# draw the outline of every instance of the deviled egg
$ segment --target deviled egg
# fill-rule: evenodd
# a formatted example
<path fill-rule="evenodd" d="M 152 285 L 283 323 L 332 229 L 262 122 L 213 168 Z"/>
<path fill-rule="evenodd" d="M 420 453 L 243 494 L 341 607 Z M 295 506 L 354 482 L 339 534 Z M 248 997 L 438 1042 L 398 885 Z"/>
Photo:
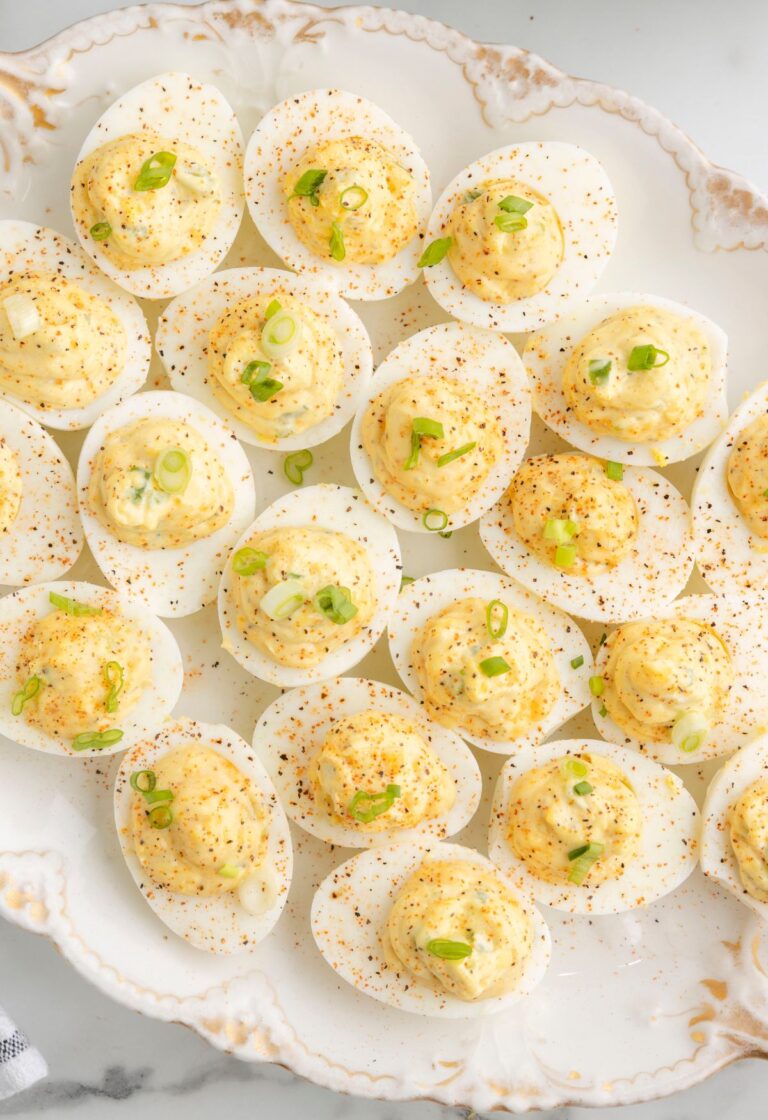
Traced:
<path fill-rule="evenodd" d="M 399 592 L 401 564 L 398 539 L 391 525 L 368 505 L 358 490 L 326 483 L 293 491 L 271 504 L 240 537 L 226 565 L 219 592 L 219 616 L 224 646 L 247 671 L 283 688 L 329 679 L 353 667 L 371 650 L 384 629 Z"/>
<path fill-rule="evenodd" d="M 347 982 L 366 995 L 403 1011 L 443 1018 L 472 1018 L 502 1011 L 530 993 L 545 975 L 551 952 L 549 930 L 539 912 L 484 855 L 460 845 L 434 842 L 374 848 L 353 857 L 330 874 L 321 884 L 312 902 L 311 921 L 313 936 L 326 962 Z"/>
<path fill-rule="evenodd" d="M 517 889 L 533 895 L 537 902 L 574 914 L 612 914 L 647 906 L 678 887 L 694 869 L 698 860 L 699 814 L 695 801 L 676 774 L 637 753 L 596 740 L 569 739 L 524 748 L 505 763 L 496 786 L 489 827 L 488 844 L 490 858 L 508 876 Z"/>
<path fill-rule="evenodd" d="M 430 293 L 448 313 L 468 323 L 498 331 L 525 332 L 557 319 L 589 293 L 611 257 L 617 233 L 617 208 L 612 186 L 600 162 L 584 149 L 567 143 L 549 141 L 524 143 L 498 149 L 469 165 L 453 179 L 438 200 L 429 222 L 422 261 Z"/>
<path fill-rule="evenodd" d="M 159 299 L 179 294 L 214 271 L 233 243 L 243 214 L 243 139 L 235 114 L 219 90 L 184 73 L 170 72 L 152 77 L 124 93 L 102 115 L 85 138 L 73 173 L 70 196 L 73 221 L 81 245 L 103 271 L 127 291 L 144 298 Z"/>
<path fill-rule="evenodd" d="M 358 315 L 332 290 L 313 279 L 274 269 L 247 268 L 219 271 L 173 301 L 160 319 L 155 344 L 175 390 L 186 391 L 231 424 L 240 440 L 258 446 L 289 451 L 317 445 L 332 437 L 350 420 L 366 388 L 373 367 L 370 340 Z"/>
<path fill-rule="evenodd" d="M 736 409 L 723 432 L 711 446 L 698 473 L 692 494 L 692 510 L 697 563 L 704 578 L 712 589 L 720 594 L 751 589 L 768 589 L 768 382 L 765 382 Z"/>
<path fill-rule="evenodd" d="M 659 610 L 652 618 L 625 623 L 612 631 L 598 651 L 590 687 L 593 697 L 593 718 L 602 736 L 608 741 L 628 746 L 660 762 L 671 764 L 699 764 L 702 760 L 732 753 L 749 741 L 768 719 L 768 677 L 764 671 L 768 658 L 768 597 L 752 593 L 742 596 L 688 595 Z"/>
<path fill-rule="evenodd" d="M 26 747 L 70 757 L 110 754 L 127 749 L 158 728 L 169 715 L 179 697 L 183 680 L 181 655 L 173 635 L 162 622 L 134 600 L 103 587 L 84 582 L 58 581 L 24 588 L 0 599 L 0 629 L 4 637 L 0 649 L 0 734 Z"/>
<path fill-rule="evenodd" d="M 722 885 L 765 921 L 768 917 L 768 863 L 765 858 L 768 848 L 768 736 L 762 735 L 742 748 L 719 769 L 711 781 L 704 800 L 701 848 L 701 866 L 705 874 Z"/>
<path fill-rule="evenodd" d="M 480 520 L 480 536 L 487 550 L 502 570 L 550 603 L 583 618 L 599 621 L 618 621 L 646 616 L 675 598 L 684 589 L 693 569 L 694 557 L 688 504 L 672 483 L 655 471 L 598 460 L 580 453 L 567 452 L 526 458 L 503 497 Z"/>
<path fill-rule="evenodd" d="M 72 567 L 82 550 L 83 534 L 78 512 L 74 478 L 70 467 L 54 440 L 37 421 L 4 401 L 0 401 L 0 584 L 18 586 L 61 576 Z"/>
<path fill-rule="evenodd" d="M 151 355 L 151 341 L 144 316 L 137 302 L 101 273 L 75 243 L 50 229 L 14 219 L 0 221 L 0 395 L 50 428 L 72 430 L 87 427 L 104 411 L 137 391 L 146 379 Z"/>
<path fill-rule="evenodd" d="M 721 431 L 727 415 L 725 388 L 728 337 L 713 321 L 683 305 L 655 296 L 633 293 L 593 295 L 566 316 L 528 339 L 522 357 L 533 384 L 533 407 L 547 425 L 574 446 L 609 460 L 641 466 L 659 466 L 685 459 L 704 449 Z"/>
<path fill-rule="evenodd" d="M 162 618 L 191 614 L 214 600 L 220 576 L 232 545 L 255 514 L 255 488 L 250 464 L 230 428 L 199 402 L 174 391 L 143 392 L 104 414 L 92 427 L 83 445 L 78 468 L 79 501 L 86 537 L 96 560 L 110 584 L 137 597 Z"/>
<path fill-rule="evenodd" d="M 424 232 L 432 204 L 428 170 L 412 138 L 380 108 L 356 94 L 336 89 L 320 89 L 299 93 L 278 104 L 262 117 L 248 144 L 245 163 L 246 200 L 252 219 L 271 248 L 294 270 L 330 279 L 341 295 L 351 299 L 378 300 L 395 294 L 417 279 Z"/>
<path fill-rule="evenodd" d="M 455 568 L 425 575 L 403 588 L 389 622 L 390 652 L 400 677 L 431 718 L 487 751 L 503 754 L 516 752 L 527 744 L 536 745 L 589 704 L 592 657 L 587 641 L 576 624 L 564 612 L 545 603 L 506 577 L 485 571 Z"/>
<path fill-rule="evenodd" d="M 158 917 L 174 932 L 199 949 L 218 954 L 254 951 L 275 925 L 285 905 L 292 875 L 292 845 L 287 821 L 268 776 L 246 742 L 227 727 L 182 718 L 166 724 L 157 734 L 138 743 L 120 764 L 114 791 L 115 818 L 121 849 L 133 879 Z"/>
<path fill-rule="evenodd" d="M 522 458 L 530 435 L 530 394 L 522 362 L 512 344 L 502 336 L 457 323 L 429 327 L 400 343 L 379 366 L 359 408 L 351 430 L 350 453 L 356 479 L 371 503 L 399 528 L 420 532 L 453 530 L 474 521 L 502 495 Z"/>
<path fill-rule="evenodd" d="M 253 742 L 290 818 L 308 832 L 331 844 L 353 848 L 415 841 L 421 836 L 451 836 L 467 824 L 477 808 L 481 791 L 481 774 L 471 751 L 458 736 L 433 722 L 410 696 L 383 683 L 357 678 L 338 678 L 316 685 L 293 689 L 270 704 L 256 725 Z"/>

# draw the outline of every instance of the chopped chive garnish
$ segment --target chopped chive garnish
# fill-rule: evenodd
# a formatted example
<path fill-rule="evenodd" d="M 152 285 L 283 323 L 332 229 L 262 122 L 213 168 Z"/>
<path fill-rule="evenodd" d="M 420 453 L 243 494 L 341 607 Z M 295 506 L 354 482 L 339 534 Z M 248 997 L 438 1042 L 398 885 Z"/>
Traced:
<path fill-rule="evenodd" d="M 611 359 L 591 359 L 589 362 L 589 380 L 594 385 L 599 385 L 603 384 L 607 381 L 611 371 L 612 363 Z"/>
<path fill-rule="evenodd" d="M 599 714 L 602 718 L 603 717 L 607 716 L 608 712 L 604 703 L 599 710 Z"/>
<path fill-rule="evenodd" d="M 314 598 L 314 603 L 319 612 L 335 624 L 340 625 L 347 623 L 357 615 L 359 609 L 352 601 L 349 589 L 333 585 L 328 585 L 317 592 Z"/>
<path fill-rule="evenodd" d="M 144 793 L 145 800 L 149 804 L 154 804 L 164 802 L 170 802 L 174 800 L 174 795 L 172 791 L 168 789 L 154 789 Z"/>
<path fill-rule="evenodd" d="M 666 365 L 670 359 L 670 354 L 664 350 L 658 349 L 652 344 L 634 346 L 627 361 L 627 367 L 629 371 L 645 371 Z M 661 362 L 657 361 L 660 355 L 664 358 Z"/>
<path fill-rule="evenodd" d="M 573 790 L 574 793 L 579 796 L 584 796 L 593 792 L 593 787 L 588 781 L 582 781 L 574 785 Z"/>
<path fill-rule="evenodd" d="M 499 213 L 494 218 L 494 224 L 502 233 L 511 233 L 518 232 L 528 227 L 527 218 L 518 213 Z"/>
<path fill-rule="evenodd" d="M 421 268 L 432 267 L 443 261 L 453 243 L 453 237 L 446 237 L 434 240 L 425 248 L 418 262 L 417 267 Z"/>
<path fill-rule="evenodd" d="M 477 445 L 476 441 L 472 441 L 446 453 L 439 457 L 437 461 L 438 468 L 442 468 L 450 463 L 474 450 Z"/>
<path fill-rule="evenodd" d="M 623 464 L 612 461 L 607 461 L 605 465 L 605 473 L 608 478 L 614 481 L 623 481 L 624 469 Z"/>
<path fill-rule="evenodd" d="M 607 633 L 603 632 L 601 635 L 599 642 L 599 647 L 601 647 L 606 643 L 607 639 Z"/>
<path fill-rule="evenodd" d="M 245 577 L 254 575 L 257 572 L 264 569 L 269 558 L 267 554 L 261 551 L 246 546 L 236 551 L 233 555 L 231 565 L 234 572 L 239 575 Z"/>
<path fill-rule="evenodd" d="M 430 418 L 422 417 L 415 417 L 412 422 L 412 431 L 419 436 L 426 436 L 440 439 L 444 437 L 444 428 L 441 422 Z"/>
<path fill-rule="evenodd" d="M 308 449 L 304 449 L 288 454 L 285 458 L 283 466 L 284 472 L 288 480 L 295 485 L 302 485 L 304 473 L 313 465 L 313 455 Z"/>
<path fill-rule="evenodd" d="M 384 791 L 376 792 L 357 791 L 347 806 L 348 815 L 361 823 L 370 823 L 391 808 L 395 800 L 401 796 L 401 789 L 399 785 L 389 784 Z"/>
<path fill-rule="evenodd" d="M 295 185 L 292 194 L 289 198 L 300 197 L 307 197 L 313 206 L 319 206 L 319 201 L 317 193 L 327 175 L 327 171 L 318 169 L 309 169 L 302 174 Z"/>
<path fill-rule="evenodd" d="M 340 262 L 344 260 L 346 255 L 343 232 L 339 223 L 333 222 L 331 228 L 331 233 L 329 239 L 329 244 L 330 254 L 333 259 Z"/>
<path fill-rule="evenodd" d="M 134 190 L 139 192 L 158 189 L 166 186 L 170 180 L 177 157 L 173 152 L 161 151 L 153 155 L 145 161 L 134 184 Z"/>
<path fill-rule="evenodd" d="M 119 741 L 123 738 L 124 732 L 118 729 L 111 729 L 101 732 L 85 732 L 80 734 L 73 739 L 71 743 L 72 749 L 76 751 L 91 749 L 97 750 L 110 746 Z"/>
<path fill-rule="evenodd" d="M 584 656 L 580 655 L 570 661 L 570 664 L 573 669 L 577 669 L 584 665 Z"/>
<path fill-rule="evenodd" d="M 108 689 L 105 704 L 106 711 L 110 713 L 116 712 L 118 708 L 118 699 L 124 683 L 124 674 L 122 666 L 117 661 L 108 661 L 104 667 L 104 676 Z"/>
<path fill-rule="evenodd" d="M 146 769 L 131 773 L 129 780 L 131 787 L 138 792 L 145 794 L 151 793 L 156 788 L 156 776 L 153 771 Z"/>
<path fill-rule="evenodd" d="M 273 299 L 267 306 L 264 317 L 265 318 L 265 322 L 272 318 L 278 312 L 282 310 L 282 306 L 277 299 Z"/>
<path fill-rule="evenodd" d="M 434 956 L 444 960 L 455 961 L 464 959 L 472 955 L 473 949 L 471 945 L 463 942 L 454 941 L 446 939 L 432 939 L 427 942 L 425 947 L 427 952 Z"/>
<path fill-rule="evenodd" d="M 485 192 L 481 189 L 472 189 L 467 191 L 463 197 L 462 202 L 466 204 L 474 201 L 481 196 Z"/>
<path fill-rule="evenodd" d="M 568 878 L 570 882 L 576 885 L 581 885 L 587 877 L 593 865 L 604 852 L 604 844 L 597 842 L 590 842 L 569 852 L 567 857 L 572 864 Z"/>
<path fill-rule="evenodd" d="M 355 211 L 361 208 L 366 202 L 369 196 L 368 192 L 363 188 L 357 185 L 352 185 L 343 190 L 340 194 L 339 199 L 341 206 L 348 211 Z"/>
<path fill-rule="evenodd" d="M 409 455 L 403 466 L 403 470 L 412 470 L 417 466 L 420 452 L 421 442 L 421 436 L 414 432 L 411 432 L 411 443 Z"/>
<path fill-rule="evenodd" d="M 509 195 L 502 199 L 498 205 L 501 210 L 508 213 L 525 214 L 533 207 L 534 203 L 514 195 Z"/>
<path fill-rule="evenodd" d="M 424 512 L 422 520 L 424 527 L 431 532 L 442 532 L 446 530 L 449 520 L 448 516 L 444 511 L 432 508 Z"/>
<path fill-rule="evenodd" d="M 90 229 L 89 232 L 92 239 L 98 242 L 106 240 L 112 233 L 111 225 L 105 221 L 95 223 Z"/>
<path fill-rule="evenodd" d="M 493 656 L 480 661 L 479 668 L 486 677 L 492 678 L 506 673 L 510 671 L 510 666 L 506 660 L 500 656 Z"/>
<path fill-rule="evenodd" d="M 35 696 L 39 692 L 42 682 L 41 678 L 37 676 L 32 676 L 26 682 L 22 688 L 14 694 L 11 704 L 11 711 L 12 715 L 17 716 L 21 715 L 25 704 Z"/>
<path fill-rule="evenodd" d="M 149 822 L 152 827 L 158 829 L 163 829 L 168 828 L 173 821 L 173 812 L 168 804 L 160 804 L 151 809 L 148 815 Z"/>
<path fill-rule="evenodd" d="M 283 387 L 283 383 L 268 376 L 273 366 L 269 362 L 254 360 L 247 364 L 241 377 L 241 382 L 247 385 L 252 397 L 259 402 L 265 402 L 277 394 Z"/>
<path fill-rule="evenodd" d="M 566 569 L 572 567 L 576 561 L 577 553 L 577 546 L 574 544 L 559 544 L 556 549 L 554 560 L 555 566 L 561 569 Z"/>
<path fill-rule="evenodd" d="M 155 462 L 153 470 L 154 481 L 159 489 L 170 494 L 180 494 L 184 492 L 189 484 L 192 472 L 192 463 L 189 455 L 182 448 L 171 448 L 158 456 Z"/>
<path fill-rule="evenodd" d="M 61 595 L 54 592 L 49 592 L 49 602 L 55 607 L 70 615 L 77 617 L 98 615 L 102 613 L 101 607 L 95 607 Z"/>
<path fill-rule="evenodd" d="M 605 683 L 603 677 L 599 675 L 594 675 L 589 678 L 589 690 L 593 697 L 598 697 L 604 694 Z"/>
<path fill-rule="evenodd" d="M 415 578 L 404 574 L 401 579 L 400 590 L 401 591 L 407 586 L 415 582 Z"/>
<path fill-rule="evenodd" d="M 489 602 L 486 608 L 486 627 L 489 634 L 492 639 L 497 640 L 503 637 L 506 632 L 508 624 L 509 610 L 506 604 L 496 599 Z"/>
<path fill-rule="evenodd" d="M 577 522 L 569 519 L 563 519 L 549 518 L 545 523 L 543 533 L 544 539 L 559 544 L 567 544 L 578 534 L 579 528 Z"/>

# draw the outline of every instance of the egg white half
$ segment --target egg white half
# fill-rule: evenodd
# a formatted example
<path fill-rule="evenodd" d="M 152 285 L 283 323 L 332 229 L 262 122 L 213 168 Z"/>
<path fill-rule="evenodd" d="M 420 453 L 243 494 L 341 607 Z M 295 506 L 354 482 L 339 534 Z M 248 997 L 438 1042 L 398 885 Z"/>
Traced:
<path fill-rule="evenodd" d="M 8 279 L 12 273 L 37 272 L 51 273 L 70 281 L 106 304 L 124 328 L 126 346 L 123 370 L 107 390 L 88 405 L 70 409 L 38 408 L 27 404 L 10 393 L 0 391 L 1 396 L 48 427 L 64 430 L 82 429 L 91 425 L 104 410 L 117 404 L 137 391 L 146 379 L 151 357 L 151 339 L 144 315 L 137 302 L 97 268 L 77 244 L 53 230 L 18 220 L 1 220 L 0 225 L 0 283 Z"/>
<path fill-rule="evenodd" d="M 686 459 L 702 450 L 720 434 L 728 414 L 726 395 L 727 336 L 714 322 L 689 308 L 659 296 L 636 293 L 600 293 L 590 297 L 558 321 L 527 339 L 522 358 L 532 383 L 534 410 L 548 426 L 573 446 L 602 458 L 638 466 L 660 466 Z M 694 321 L 709 342 L 712 365 L 710 389 L 703 412 L 684 432 L 668 439 L 651 443 L 632 442 L 594 431 L 573 416 L 562 389 L 563 373 L 574 347 L 605 319 L 617 312 L 641 305 L 658 307 Z"/>
<path fill-rule="evenodd" d="M 159 321 L 155 344 L 174 389 L 191 394 L 231 425 L 240 441 L 271 450 L 290 451 L 318 445 L 336 435 L 351 418 L 364 393 L 372 371 L 371 341 L 360 318 L 336 292 L 314 278 L 268 268 L 243 268 L 220 271 L 202 281 L 168 305 Z M 222 403 L 212 390 L 207 358 L 210 332 L 227 308 L 242 299 L 263 295 L 269 299 L 272 294 L 286 289 L 296 298 L 305 302 L 333 331 L 341 351 L 344 376 L 342 389 L 331 416 L 310 428 L 271 443 L 262 439 Z"/>
<path fill-rule="evenodd" d="M 139 394 L 104 414 L 93 426 L 85 439 L 78 464 L 77 479 L 80 510 L 87 540 L 95 559 L 108 581 L 115 587 L 139 599 L 151 610 L 162 617 L 180 617 L 193 613 L 215 600 L 219 579 L 231 547 L 254 515 L 256 502 L 253 474 L 246 455 L 231 429 L 197 400 L 173 391 L 153 391 Z M 213 534 L 181 548 L 146 550 L 120 541 L 109 532 L 91 511 L 87 494 L 95 458 L 109 435 L 136 420 L 158 417 L 181 421 L 197 430 L 215 455 L 220 459 L 233 487 L 234 505 L 229 521 Z"/>
<path fill-rule="evenodd" d="M 724 431 L 711 446 L 698 472 L 692 495 L 692 510 L 697 564 L 704 578 L 714 592 L 722 594 L 751 589 L 768 590 L 768 542 L 754 536 L 736 505 L 728 487 L 726 471 L 729 456 L 744 429 L 768 410 L 768 381 L 766 381 L 737 408 L 730 418 Z"/>
<path fill-rule="evenodd" d="M 262 117 L 247 145 L 245 161 L 245 187 L 247 204 L 254 223 L 271 248 L 295 271 L 321 277 L 336 287 L 341 295 L 355 300 L 378 300 L 392 296 L 417 279 L 419 272 L 417 263 L 423 249 L 423 235 L 432 205 L 429 171 L 412 138 L 380 108 L 359 95 L 337 89 L 321 89 L 299 93 L 278 104 Z M 416 189 L 415 202 L 420 232 L 392 259 L 376 265 L 344 262 L 339 264 L 319 258 L 299 240 L 289 220 L 282 188 L 284 177 L 310 147 L 319 142 L 361 136 L 386 148 L 413 177 Z"/>
<path fill-rule="evenodd" d="M 183 671 L 180 651 L 172 633 L 161 621 L 133 599 L 108 588 L 81 581 L 57 581 L 23 588 L 0 599 L 0 630 L 4 638 L 0 646 L 0 733 L 20 745 L 70 758 L 85 758 L 119 753 L 133 746 L 144 737 L 152 734 L 169 716 L 179 697 L 183 682 Z M 32 624 L 55 609 L 48 598 L 51 592 L 93 606 L 118 613 L 136 624 L 147 637 L 151 645 L 151 681 L 135 708 L 118 718 L 123 737 L 119 742 L 103 749 L 72 750 L 67 741 L 49 735 L 27 723 L 23 715 L 12 716 L 11 700 L 21 686 L 16 677 L 16 667 L 24 635 Z"/>
<path fill-rule="evenodd" d="M 414 639 L 426 622 L 444 608 L 467 598 L 479 597 L 491 601 L 496 599 L 535 618 L 547 633 L 562 689 L 550 712 L 529 733 L 514 740 L 502 741 L 472 735 L 462 729 L 455 729 L 467 741 L 489 752 L 508 755 L 517 752 L 527 745 L 535 746 L 590 703 L 589 680 L 592 673 L 592 654 L 586 639 L 577 625 L 565 612 L 543 602 L 530 592 L 506 577 L 492 572 L 470 569 L 449 569 L 423 576 L 403 588 L 389 621 L 389 648 L 397 671 L 407 688 L 419 702 L 423 704 L 423 695 L 413 664 L 411 652 Z M 574 669 L 570 661 L 583 657 L 582 664 Z"/>
<path fill-rule="evenodd" d="M 548 928 L 540 913 L 489 860 L 478 852 L 456 844 L 426 842 L 419 845 L 400 845 L 374 848 L 355 855 L 323 880 L 314 897 L 311 913 L 312 932 L 319 949 L 328 964 L 347 982 L 366 995 L 400 1010 L 433 1017 L 460 1019 L 476 1018 L 506 1010 L 530 993 L 544 977 L 551 955 L 551 942 Z M 407 972 L 398 972 L 387 963 L 381 940 L 388 914 L 404 883 L 426 858 L 433 860 L 465 860 L 479 864 L 486 870 L 493 870 L 517 898 L 533 924 L 533 947 L 519 985 L 514 991 L 502 996 L 469 1002 L 424 984 Z"/>
<path fill-rule="evenodd" d="M 638 534 L 628 555 L 616 567 L 587 576 L 577 576 L 545 562 L 530 552 L 516 531 L 509 503 L 504 496 L 480 519 L 480 536 L 490 555 L 503 571 L 549 603 L 582 618 L 604 622 L 618 622 L 647 616 L 674 599 L 685 587 L 692 572 L 694 561 L 689 507 L 682 495 L 664 476 L 645 468 L 625 467 L 622 482 L 634 497 L 638 515 Z"/>
<path fill-rule="evenodd" d="M 429 533 L 423 522 L 423 513 L 411 510 L 389 494 L 375 477 L 369 457 L 362 445 L 361 429 L 364 416 L 371 401 L 390 386 L 408 377 L 450 377 L 475 390 L 496 417 L 503 440 L 502 454 L 473 499 L 450 516 L 448 530 L 458 529 L 475 520 L 499 498 L 509 484 L 523 457 L 529 439 L 531 414 L 530 391 L 522 362 L 513 345 L 501 335 L 453 322 L 440 324 L 418 332 L 395 347 L 379 366 L 358 408 L 351 430 L 350 455 L 356 478 L 371 504 L 399 528 L 414 532 Z"/>
<path fill-rule="evenodd" d="M 114 793 L 115 822 L 122 853 L 134 881 L 151 908 L 170 929 L 198 949 L 217 954 L 253 952 L 276 924 L 285 906 L 293 872 L 292 844 L 287 820 L 268 775 L 248 744 L 228 727 L 181 718 L 167 724 L 152 737 L 144 738 L 122 761 L 116 779 Z M 236 891 L 217 897 L 187 896 L 156 885 L 142 867 L 134 851 L 130 821 L 131 804 L 136 794 L 130 785 L 130 775 L 135 771 L 152 768 L 157 761 L 171 751 L 189 745 L 210 747 L 231 762 L 252 781 L 262 794 L 269 821 L 265 876 L 271 888 L 272 902 L 261 914 L 250 914 L 240 903 Z"/>
<path fill-rule="evenodd" d="M 446 311 L 460 320 L 496 331 L 523 332 L 533 330 L 560 317 L 590 292 L 611 257 L 617 234 L 617 203 L 610 181 L 600 162 L 582 147 L 562 142 L 545 141 L 524 143 L 496 149 L 464 168 L 449 184 L 438 199 L 429 221 L 425 243 L 447 236 L 450 219 L 456 205 L 468 191 L 490 179 L 513 179 L 531 186 L 552 203 L 560 219 L 564 243 L 563 260 L 549 283 L 535 295 L 505 303 L 487 302 L 466 288 L 455 274 L 447 257 L 440 264 L 424 269 L 425 280 L 433 297 Z"/>
<path fill-rule="evenodd" d="M 568 913 L 590 915 L 613 914 L 648 906 L 680 885 L 695 868 L 698 858 L 700 820 L 696 803 L 678 776 L 657 763 L 634 752 L 596 740 L 571 739 L 550 742 L 533 748 L 527 746 L 504 764 L 495 789 L 488 834 L 488 849 L 491 860 L 506 874 L 519 890 L 532 894 L 537 902 Z M 545 882 L 529 872 L 524 862 L 514 853 L 507 840 L 511 795 L 516 780 L 529 770 L 542 766 L 554 759 L 582 752 L 604 757 L 620 767 L 629 779 L 642 809 L 643 821 L 640 850 L 635 860 L 628 862 L 623 875 L 618 879 L 592 884 L 587 880 L 580 886 Z"/>
<path fill-rule="evenodd" d="M 78 512 L 74 477 L 69 464 L 53 439 L 37 421 L 5 401 L 0 401 L 0 438 L 16 455 L 22 482 L 22 496 L 18 514 L 6 532 L 0 533 L 0 584 L 19 586 L 46 579 L 55 579 L 67 572 L 77 560 L 83 545 L 83 533 Z"/>
<path fill-rule="evenodd" d="M 768 778 L 768 736 L 763 734 L 731 756 L 715 774 L 707 790 L 702 811 L 703 820 L 700 862 L 704 874 L 722 885 L 764 921 L 768 919 L 768 904 L 752 897 L 742 885 L 738 864 L 731 842 L 727 818 L 729 808 L 754 782 Z"/>
<path fill-rule="evenodd" d="M 87 135 L 77 158 L 78 164 L 95 149 L 129 134 L 149 130 L 169 140 L 187 144 L 197 149 L 215 167 L 221 187 L 221 203 L 215 226 L 198 250 L 168 264 L 122 269 L 112 263 L 90 235 L 88 226 L 79 219 L 73 208 L 72 215 L 77 234 L 83 248 L 102 270 L 124 289 L 141 298 L 160 299 L 177 295 L 213 272 L 229 250 L 238 231 L 244 208 L 243 180 L 243 136 L 233 110 L 217 87 L 198 81 L 186 73 L 173 71 L 154 76 L 125 92 L 106 109 Z"/>
<path fill-rule="evenodd" d="M 285 688 L 320 682 L 339 675 L 354 667 L 373 647 L 383 631 L 399 594 L 401 575 L 401 560 L 399 543 L 394 529 L 384 518 L 369 506 L 360 492 L 352 488 L 331 484 L 320 484 L 295 490 L 278 499 L 265 509 L 241 535 L 232 552 L 243 546 L 254 533 L 281 527 L 316 527 L 343 533 L 359 543 L 367 552 L 375 578 L 377 601 L 375 613 L 370 623 L 352 639 L 332 651 L 315 666 L 304 668 L 286 667 L 275 662 L 245 638 L 237 626 L 231 565 L 226 562 L 220 585 L 218 599 L 219 620 L 223 637 L 222 646 L 248 671 L 261 679 Z"/>
<path fill-rule="evenodd" d="M 631 748 L 660 763 L 678 765 L 698 765 L 704 760 L 729 754 L 743 746 L 768 722 L 768 675 L 765 670 L 768 660 L 768 596 L 752 592 L 742 596 L 688 595 L 654 612 L 654 619 L 678 618 L 699 621 L 712 627 L 725 645 L 730 655 L 735 677 L 721 718 L 711 727 L 704 743 L 694 752 L 686 753 L 670 742 L 640 741 L 627 734 L 607 715 L 600 715 L 603 705 L 602 697 L 592 697 L 592 715 L 597 728 L 605 740 Z M 611 636 L 599 649 L 596 655 L 594 673 L 602 676 L 611 643 Z"/>
<path fill-rule="evenodd" d="M 411 697 L 397 689 L 375 681 L 358 678 L 335 678 L 323 684 L 293 689 L 273 702 L 261 716 L 254 731 L 253 744 L 273 782 L 290 819 L 310 833 L 327 843 L 350 848 L 361 848 L 413 842 L 424 836 L 442 837 L 452 835 L 468 824 L 479 804 L 482 782 L 478 764 L 466 744 L 455 734 L 432 721 Z M 408 829 L 391 829 L 376 833 L 369 833 L 336 823 L 316 799 L 306 772 L 332 726 L 341 719 L 370 710 L 400 716 L 412 722 L 427 743 L 450 772 L 456 791 L 456 800 L 448 812 Z"/>

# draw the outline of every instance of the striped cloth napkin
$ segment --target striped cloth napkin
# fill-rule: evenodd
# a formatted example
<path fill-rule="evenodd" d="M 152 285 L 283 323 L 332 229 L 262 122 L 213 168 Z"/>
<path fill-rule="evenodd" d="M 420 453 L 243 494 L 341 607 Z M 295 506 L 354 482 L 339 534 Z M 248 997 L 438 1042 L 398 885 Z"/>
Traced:
<path fill-rule="evenodd" d="M 28 1040 L 16 1027 L 0 1006 L 0 1100 L 8 1098 L 30 1086 L 47 1075 L 48 1071 L 47 1064 L 38 1050 L 31 1046 Z"/>

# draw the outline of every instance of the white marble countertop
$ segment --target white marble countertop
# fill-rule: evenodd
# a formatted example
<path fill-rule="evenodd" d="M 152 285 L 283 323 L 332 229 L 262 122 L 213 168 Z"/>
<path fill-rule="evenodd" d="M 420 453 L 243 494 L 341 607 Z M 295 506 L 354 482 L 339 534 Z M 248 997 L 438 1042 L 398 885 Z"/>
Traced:
<path fill-rule="evenodd" d="M 247 1065 L 215 1052 L 188 1030 L 144 1018 L 114 1004 L 84 982 L 46 942 L 0 922 L 0 1002 L 46 1056 L 51 1069 L 49 1080 L 0 1106 L 0 1116 L 121 1120 L 157 1120 L 183 1115 L 186 1120 L 207 1120 L 215 1114 L 233 1120 L 252 1115 L 320 1120 L 434 1120 L 457 1114 L 428 1104 L 398 1105 L 357 1101 L 321 1090 L 275 1067 Z M 761 0 L 733 0 L 725 11 L 719 0 L 617 2 L 610 0 L 402 0 L 396 6 L 444 20 L 478 39 L 515 43 L 538 52 L 567 71 L 621 86 L 655 105 L 691 135 L 712 160 L 738 170 L 768 190 L 768 149 L 763 138 L 768 106 L 768 6 Z M 600 1112 L 601 1120 L 712 1120 L 747 1119 L 764 1114 L 768 1075 L 763 1063 L 752 1061 L 732 1067 L 700 1086 L 666 1101 Z M 113 0 L 0 0 L 0 50 L 19 50 L 80 19 L 115 7 Z M 550 1114 L 559 1118 L 588 1116 L 587 1110 L 573 1109 Z M 336 0 L 318 0 L 330 7 Z"/>

